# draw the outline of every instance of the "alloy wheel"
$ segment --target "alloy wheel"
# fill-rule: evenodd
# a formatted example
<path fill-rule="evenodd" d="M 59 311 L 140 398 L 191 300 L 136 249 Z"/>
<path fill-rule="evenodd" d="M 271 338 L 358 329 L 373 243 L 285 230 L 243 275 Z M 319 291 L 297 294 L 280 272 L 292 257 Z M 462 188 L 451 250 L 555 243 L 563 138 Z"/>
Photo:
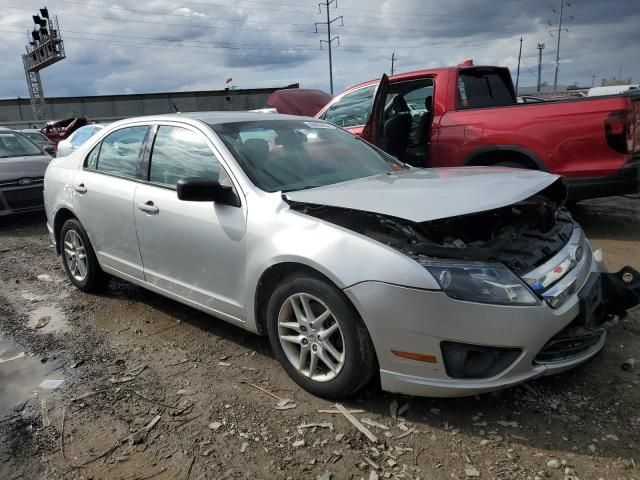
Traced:
<path fill-rule="evenodd" d="M 301 374 L 317 382 L 326 382 L 335 378 L 343 368 L 345 360 L 345 343 L 339 323 L 327 305 L 316 297 L 306 293 L 298 293 L 287 298 L 281 307 L 278 316 L 278 334 L 280 342 L 286 356 L 290 362 Z"/>
<path fill-rule="evenodd" d="M 64 237 L 64 250 L 65 262 L 69 271 L 75 280 L 82 282 L 86 278 L 88 270 L 87 256 L 85 246 L 79 234 L 74 230 L 68 230 Z"/>

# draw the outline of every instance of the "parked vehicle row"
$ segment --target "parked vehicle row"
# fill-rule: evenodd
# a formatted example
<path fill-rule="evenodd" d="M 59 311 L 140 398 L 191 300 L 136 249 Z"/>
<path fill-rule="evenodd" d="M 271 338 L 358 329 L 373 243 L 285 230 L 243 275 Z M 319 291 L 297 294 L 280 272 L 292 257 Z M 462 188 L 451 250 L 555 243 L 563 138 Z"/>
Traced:
<path fill-rule="evenodd" d="M 107 126 L 71 155 L 52 160 L 44 178 L 47 227 L 71 282 L 84 292 L 99 289 L 108 273 L 268 337 L 275 355 L 292 379 L 314 394 L 333 398 L 352 394 L 377 375 L 384 390 L 415 395 L 444 396 L 468 395 L 505 387 L 581 365 L 604 347 L 607 327 L 640 301 L 640 274 L 628 266 L 613 275 L 604 270 L 601 251 L 593 252 L 581 229 L 563 206 L 567 188 L 560 177 L 540 171 L 490 167 L 416 169 L 324 120 L 259 113 L 225 113 L 219 112 L 134 118 Z M 418 98 L 409 98 L 419 112 Z"/>

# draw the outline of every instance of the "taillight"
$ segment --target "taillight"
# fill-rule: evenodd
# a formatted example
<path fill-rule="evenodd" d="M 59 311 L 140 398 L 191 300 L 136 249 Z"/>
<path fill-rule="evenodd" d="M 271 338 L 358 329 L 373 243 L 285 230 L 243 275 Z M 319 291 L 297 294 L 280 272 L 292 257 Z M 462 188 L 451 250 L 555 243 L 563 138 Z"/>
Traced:
<path fill-rule="evenodd" d="M 627 134 L 629 133 L 629 116 L 630 112 L 627 110 L 621 110 L 609 113 L 605 120 L 605 131 L 607 142 L 610 148 L 619 153 L 625 154 L 630 152 L 629 137 Z"/>

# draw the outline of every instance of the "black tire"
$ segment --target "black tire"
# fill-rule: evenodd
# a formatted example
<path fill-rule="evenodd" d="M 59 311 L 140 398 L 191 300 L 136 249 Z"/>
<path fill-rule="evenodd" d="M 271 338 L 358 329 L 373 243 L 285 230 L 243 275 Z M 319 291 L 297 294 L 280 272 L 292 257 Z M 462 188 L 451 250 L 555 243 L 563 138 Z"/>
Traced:
<path fill-rule="evenodd" d="M 520 163 L 513 161 L 503 161 L 505 162 L 500 162 L 493 165 L 496 166 L 507 167 L 512 168 L 527 169 L 531 169 L 531 168 L 521 163 Z"/>
<path fill-rule="evenodd" d="M 58 241 L 59 241 L 60 248 L 63 266 L 71 282 L 80 290 L 84 292 L 94 292 L 102 290 L 107 284 L 108 277 L 102 270 L 100 266 L 87 234 L 80 222 L 76 219 L 69 219 L 63 224 Z M 73 276 L 68 265 L 64 250 L 65 247 L 64 242 L 65 235 L 72 230 L 77 233 L 85 247 L 87 272 L 83 280 L 79 280 Z"/>
<path fill-rule="evenodd" d="M 373 346 L 367 330 L 354 307 L 340 290 L 325 280 L 305 275 L 295 274 L 284 279 L 271 295 L 267 308 L 267 327 L 270 343 L 275 356 L 292 379 L 304 389 L 316 396 L 333 399 L 352 395 L 368 383 L 377 369 L 377 364 Z M 328 306 L 340 328 L 344 342 L 344 365 L 335 378 L 323 382 L 315 381 L 299 372 L 288 359 L 280 342 L 278 331 L 278 315 L 285 302 L 294 294 L 311 294 Z"/>

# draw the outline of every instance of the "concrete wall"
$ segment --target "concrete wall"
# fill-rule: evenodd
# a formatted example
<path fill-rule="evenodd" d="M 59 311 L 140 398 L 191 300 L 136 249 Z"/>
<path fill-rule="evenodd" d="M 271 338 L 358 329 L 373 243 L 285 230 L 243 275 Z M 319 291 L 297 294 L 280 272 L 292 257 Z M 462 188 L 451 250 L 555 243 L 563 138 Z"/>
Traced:
<path fill-rule="evenodd" d="M 55 97 L 46 99 L 47 120 L 58 120 L 75 116 L 84 117 L 91 121 L 111 121 L 134 116 L 171 113 L 175 112 L 174 104 L 180 112 L 203 111 L 248 110 L 267 107 L 267 100 L 272 92 L 282 88 L 267 88 L 265 89 L 250 89 L 223 91 L 178 92 L 84 97 Z M 16 128 L 25 128 L 35 125 L 41 128 L 45 122 L 35 122 L 29 98 L 0 100 L 0 125 Z"/>

